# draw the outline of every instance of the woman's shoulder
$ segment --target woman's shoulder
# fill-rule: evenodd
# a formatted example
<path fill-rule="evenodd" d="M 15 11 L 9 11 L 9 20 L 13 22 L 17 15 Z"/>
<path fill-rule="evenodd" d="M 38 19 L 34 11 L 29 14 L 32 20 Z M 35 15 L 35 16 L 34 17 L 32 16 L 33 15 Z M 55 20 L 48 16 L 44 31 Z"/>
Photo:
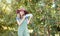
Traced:
<path fill-rule="evenodd" d="M 25 18 L 31 17 L 29 16 L 34 16 L 31 14 L 27 14 L 26 13 Z"/>
<path fill-rule="evenodd" d="M 33 16 L 31 13 L 30 14 L 26 14 L 26 16 Z"/>
<path fill-rule="evenodd" d="M 18 17 L 16 17 L 16 20 L 20 20 L 20 18 Z"/>

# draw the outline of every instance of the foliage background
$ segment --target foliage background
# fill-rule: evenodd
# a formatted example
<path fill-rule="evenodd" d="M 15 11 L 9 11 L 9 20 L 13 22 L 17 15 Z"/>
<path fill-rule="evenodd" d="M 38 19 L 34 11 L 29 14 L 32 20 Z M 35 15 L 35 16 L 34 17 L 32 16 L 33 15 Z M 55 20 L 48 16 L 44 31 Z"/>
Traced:
<path fill-rule="evenodd" d="M 32 28 L 33 32 L 32 31 L 31 36 L 51 36 L 49 35 L 55 36 L 55 34 L 58 34 L 59 36 L 60 32 L 59 29 L 60 31 L 60 0 L 0 0 L 0 36 L 17 36 L 17 30 L 18 26 L 16 22 L 16 10 L 20 8 L 20 6 L 24 6 L 29 12 L 33 14 L 33 16 L 34 16 L 32 20 L 33 20 L 31 25 L 30 23 L 28 26 L 31 31 Z"/>

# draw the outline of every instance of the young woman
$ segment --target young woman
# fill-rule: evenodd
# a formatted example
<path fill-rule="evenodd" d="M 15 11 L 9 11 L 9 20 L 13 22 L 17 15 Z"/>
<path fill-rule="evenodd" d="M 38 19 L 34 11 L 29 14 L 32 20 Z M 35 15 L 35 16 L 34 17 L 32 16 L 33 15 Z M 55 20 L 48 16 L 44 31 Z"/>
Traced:
<path fill-rule="evenodd" d="M 16 18 L 18 26 L 19 24 L 18 31 L 18 36 L 30 36 L 28 30 L 27 23 L 28 25 L 33 15 L 32 14 L 28 14 L 28 13 L 24 8 L 20 8 L 22 9 L 17 10 L 17 17 Z"/>

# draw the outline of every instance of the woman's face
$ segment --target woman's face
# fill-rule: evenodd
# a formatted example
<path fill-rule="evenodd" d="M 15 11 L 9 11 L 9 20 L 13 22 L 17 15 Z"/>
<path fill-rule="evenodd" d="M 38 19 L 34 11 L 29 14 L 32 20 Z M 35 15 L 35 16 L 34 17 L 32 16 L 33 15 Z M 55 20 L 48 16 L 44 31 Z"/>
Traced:
<path fill-rule="evenodd" d="M 22 17 L 24 15 L 24 11 L 20 11 L 19 15 L 20 14 Z"/>

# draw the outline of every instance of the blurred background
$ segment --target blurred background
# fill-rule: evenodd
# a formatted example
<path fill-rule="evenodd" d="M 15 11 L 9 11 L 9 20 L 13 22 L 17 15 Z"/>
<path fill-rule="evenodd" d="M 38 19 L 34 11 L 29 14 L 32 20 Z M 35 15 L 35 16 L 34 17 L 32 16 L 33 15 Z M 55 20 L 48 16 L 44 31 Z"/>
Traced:
<path fill-rule="evenodd" d="M 60 0 L 0 0 L 0 36 L 17 36 L 17 32 L 18 26 L 16 20 L 16 10 L 20 8 L 22 6 L 24 6 L 27 10 L 28 11 L 30 12 L 28 13 L 32 13 L 34 17 L 33 16 L 32 23 L 30 24 L 28 24 L 29 31 L 31 36 L 60 36 Z"/>

